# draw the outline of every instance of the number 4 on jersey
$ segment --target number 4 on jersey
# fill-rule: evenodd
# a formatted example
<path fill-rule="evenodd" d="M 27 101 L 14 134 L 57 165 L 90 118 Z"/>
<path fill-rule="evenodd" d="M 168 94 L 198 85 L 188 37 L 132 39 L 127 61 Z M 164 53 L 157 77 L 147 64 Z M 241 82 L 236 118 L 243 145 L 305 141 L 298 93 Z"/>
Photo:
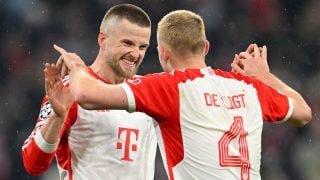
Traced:
<path fill-rule="evenodd" d="M 240 167 L 241 169 L 241 180 L 249 180 L 250 178 L 249 174 L 250 166 L 249 157 L 248 146 L 247 142 L 246 137 L 248 133 L 244 130 L 243 124 L 243 120 L 241 116 L 236 116 L 235 118 L 234 116 L 234 121 L 230 128 L 228 132 L 225 132 L 219 141 L 219 161 L 221 166 L 224 167 Z M 233 140 L 239 136 L 238 140 L 239 154 L 241 155 L 229 155 L 229 146 L 232 140 Z"/>

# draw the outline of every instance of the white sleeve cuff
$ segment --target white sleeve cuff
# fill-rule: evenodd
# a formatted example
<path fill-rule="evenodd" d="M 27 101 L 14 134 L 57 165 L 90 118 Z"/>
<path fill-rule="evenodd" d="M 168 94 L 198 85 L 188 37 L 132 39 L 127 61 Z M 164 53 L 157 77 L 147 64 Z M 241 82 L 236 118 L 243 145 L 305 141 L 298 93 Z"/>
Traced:
<path fill-rule="evenodd" d="M 283 120 L 276 122 L 279 123 L 285 123 L 291 116 L 293 112 L 294 108 L 292 100 L 289 96 L 288 98 L 289 104 L 289 108 L 287 114 Z"/>
<path fill-rule="evenodd" d="M 120 84 L 123 88 L 124 89 L 127 96 L 128 104 L 128 111 L 130 112 L 134 112 L 136 111 L 136 107 L 135 100 L 133 93 L 129 85 L 125 83 L 121 83 L 123 84 Z"/>
<path fill-rule="evenodd" d="M 35 142 L 41 150 L 47 153 L 51 153 L 55 151 L 59 143 L 59 139 L 56 143 L 53 144 L 47 143 L 41 134 L 41 133 L 39 130 L 37 134 L 36 132 L 35 138 L 34 136 Z"/>

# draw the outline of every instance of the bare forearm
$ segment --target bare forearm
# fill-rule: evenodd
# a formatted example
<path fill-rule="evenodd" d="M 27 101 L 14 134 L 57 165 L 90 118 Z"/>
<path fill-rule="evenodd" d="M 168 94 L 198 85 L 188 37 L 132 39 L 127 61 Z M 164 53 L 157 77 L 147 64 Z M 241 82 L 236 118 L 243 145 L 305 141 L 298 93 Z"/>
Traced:
<path fill-rule="evenodd" d="M 71 70 L 70 75 L 70 85 L 71 91 L 74 97 L 78 104 L 79 104 L 86 109 L 105 109 L 104 101 L 102 101 L 102 99 L 107 92 L 104 92 L 101 90 L 100 83 L 90 75 L 86 67 L 80 66 L 77 67 L 73 69 L 75 70 Z"/>
<path fill-rule="evenodd" d="M 43 138 L 47 143 L 52 144 L 57 143 L 59 139 L 59 135 L 62 128 L 64 124 L 64 118 L 62 117 L 58 117 L 54 115 L 56 114 L 51 114 L 49 118 L 45 121 L 48 121 L 41 127 L 40 131 Z"/>
<path fill-rule="evenodd" d="M 303 101 L 304 103 L 304 101 L 299 93 L 294 90 L 279 79 L 274 75 L 271 73 L 266 73 L 258 77 L 257 78 L 257 79 L 268 85 L 277 90 L 294 99 L 299 99 Z"/>
<path fill-rule="evenodd" d="M 294 110 L 293 114 L 289 120 L 288 123 L 293 124 L 298 126 L 302 126 L 309 122 L 311 119 L 311 110 L 310 108 L 302 96 L 296 91 L 283 82 L 274 75 L 271 73 L 266 73 L 256 78 L 258 79 L 266 84 L 290 97 L 293 101 L 294 106 Z"/>
<path fill-rule="evenodd" d="M 87 68 L 82 67 L 78 67 L 78 68 L 70 72 L 70 87 L 73 95 L 78 104 L 82 106 L 83 108 L 91 110 L 104 109 L 128 109 L 128 104 L 125 92 L 123 88 L 119 85 L 109 85 L 101 82 L 92 77 L 88 72 Z"/>
<path fill-rule="evenodd" d="M 89 96 L 91 96 L 90 92 L 91 92 L 94 85 L 94 81 L 95 81 L 89 74 L 87 70 L 88 69 L 81 66 L 77 66 L 79 67 L 74 67 L 70 72 L 70 88 L 76 102 L 80 104 L 80 105 L 86 103 L 84 102 L 90 101 L 91 97 Z"/>

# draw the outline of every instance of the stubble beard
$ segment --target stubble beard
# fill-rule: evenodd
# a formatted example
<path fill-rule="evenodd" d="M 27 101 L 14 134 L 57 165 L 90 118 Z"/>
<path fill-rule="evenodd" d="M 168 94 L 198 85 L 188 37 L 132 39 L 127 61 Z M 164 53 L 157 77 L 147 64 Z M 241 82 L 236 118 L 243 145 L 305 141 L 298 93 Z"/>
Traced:
<path fill-rule="evenodd" d="M 127 79 L 131 78 L 135 75 L 137 71 L 137 66 L 134 71 L 125 71 L 120 65 L 118 60 L 114 60 L 110 62 L 108 62 L 108 63 L 111 68 L 117 77 L 121 77 L 125 79 Z"/>

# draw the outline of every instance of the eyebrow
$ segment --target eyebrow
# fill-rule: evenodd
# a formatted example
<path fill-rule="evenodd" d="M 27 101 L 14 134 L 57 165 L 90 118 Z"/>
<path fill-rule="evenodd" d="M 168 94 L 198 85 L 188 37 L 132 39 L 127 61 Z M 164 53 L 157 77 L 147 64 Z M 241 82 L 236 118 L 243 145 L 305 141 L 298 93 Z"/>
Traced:
<path fill-rule="evenodd" d="M 131 45 L 135 45 L 136 43 L 135 44 L 132 40 L 128 39 L 123 39 L 119 42 L 122 42 L 127 43 Z M 151 45 L 148 43 L 144 43 L 146 44 L 139 45 L 139 47 L 145 47 L 147 48 Z"/>

